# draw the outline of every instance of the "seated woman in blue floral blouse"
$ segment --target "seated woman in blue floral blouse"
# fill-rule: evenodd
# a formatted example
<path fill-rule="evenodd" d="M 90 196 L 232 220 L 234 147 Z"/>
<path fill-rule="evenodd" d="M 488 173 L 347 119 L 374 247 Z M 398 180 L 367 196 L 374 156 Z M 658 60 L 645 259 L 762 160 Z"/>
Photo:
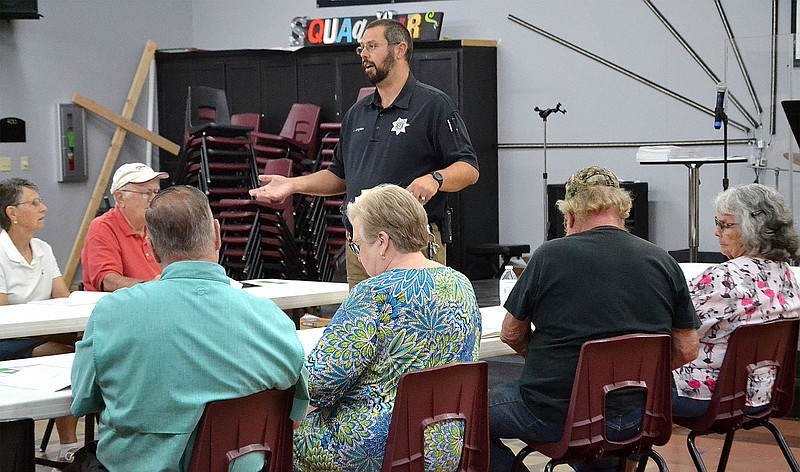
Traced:
<path fill-rule="evenodd" d="M 701 321 L 698 331 L 701 346 L 697 359 L 674 371 L 673 414 L 678 417 L 697 417 L 705 413 L 714 390 L 730 335 L 740 325 L 765 323 L 776 319 L 797 317 L 800 312 L 800 289 L 787 262 L 798 257 L 798 235 L 795 230 L 791 211 L 783 196 L 774 189 L 758 184 L 752 184 L 723 191 L 715 199 L 716 221 L 715 235 L 719 238 L 720 250 L 730 260 L 708 268 L 689 283 L 694 306 Z M 775 376 L 774 367 L 764 367 L 756 370 L 750 377 L 746 404 L 750 413 L 769 403 Z"/>
<path fill-rule="evenodd" d="M 463 274 L 426 258 L 419 250 L 428 246 L 429 236 L 426 213 L 421 204 L 406 190 L 394 185 L 384 185 L 364 191 L 346 210 L 353 227 L 353 235 L 348 244 L 371 277 L 355 286 L 332 319 L 317 345 L 307 358 L 311 404 L 315 408 L 294 434 L 295 469 L 304 471 L 323 470 L 380 471 L 400 375 L 406 372 L 454 362 L 477 360 L 481 329 L 480 313 L 471 283 Z M 433 424 L 426 433 L 426 470 L 448 471 L 456 469 L 461 453 L 463 423 L 458 420 Z"/>

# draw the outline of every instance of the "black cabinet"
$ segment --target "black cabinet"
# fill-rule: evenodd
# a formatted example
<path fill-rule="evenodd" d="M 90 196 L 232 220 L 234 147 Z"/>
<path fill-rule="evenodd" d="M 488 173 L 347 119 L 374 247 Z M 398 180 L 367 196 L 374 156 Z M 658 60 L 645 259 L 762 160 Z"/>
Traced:
<path fill-rule="evenodd" d="M 159 134 L 179 144 L 183 141 L 186 92 L 189 85 L 205 85 L 226 90 L 231 113 L 257 112 L 263 114 L 262 131 L 278 134 L 292 103 L 314 103 L 322 107 L 322 121 L 341 121 L 343 115 L 355 101 L 360 88 L 371 85 L 364 75 L 359 57 L 352 46 L 325 46 L 290 51 L 280 50 L 246 50 L 224 51 L 157 52 Z M 496 49 L 493 43 L 458 41 L 416 42 L 412 64 L 412 73 L 421 81 L 438 88 L 449 95 L 462 112 L 472 141 L 478 155 L 481 175 L 477 184 L 449 197 L 453 212 L 453 243 L 448 249 L 448 264 L 460 270 L 466 268 L 474 257 L 464 250 L 469 245 L 498 242 L 497 123 L 497 76 Z M 173 174 L 177 163 L 174 156 L 160 152 L 160 169 Z"/>

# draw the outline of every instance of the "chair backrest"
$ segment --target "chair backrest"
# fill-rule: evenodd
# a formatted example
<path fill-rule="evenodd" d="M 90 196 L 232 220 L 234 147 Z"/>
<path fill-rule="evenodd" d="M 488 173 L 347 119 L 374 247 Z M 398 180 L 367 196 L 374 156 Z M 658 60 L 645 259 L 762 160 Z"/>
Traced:
<path fill-rule="evenodd" d="M 304 150 L 308 152 L 308 156 L 315 156 L 317 144 L 320 119 L 321 109 L 318 105 L 303 103 L 293 104 L 281 130 L 280 135 L 284 137 L 289 138 L 300 144 Z"/>
<path fill-rule="evenodd" d="M 277 159 L 268 159 L 264 167 L 264 175 L 279 175 L 287 177 L 291 177 L 293 164 L 292 160 L 287 158 L 281 158 Z M 275 207 L 283 208 L 283 217 L 291 231 L 294 232 L 294 209 L 292 197 L 288 197 L 280 202 L 273 203 Z"/>
<path fill-rule="evenodd" d="M 462 362 L 404 373 L 400 378 L 381 471 L 424 471 L 424 432 L 426 427 L 438 421 L 460 419 L 464 421 L 463 450 L 459 470 L 488 471 L 489 448 L 488 429 L 488 403 L 487 362 Z"/>
<path fill-rule="evenodd" d="M 357 102 L 364 98 L 373 94 L 376 88 L 377 87 L 371 86 L 367 86 L 369 87 L 363 87 L 359 89 L 359 92 L 356 101 Z"/>
<path fill-rule="evenodd" d="M 671 404 L 671 336 L 664 334 L 631 334 L 585 342 L 581 349 L 563 435 L 559 443 L 538 443 L 536 449 L 555 460 L 567 455 L 592 459 L 605 453 L 624 450 L 631 451 L 643 446 L 666 444 L 671 436 L 672 427 Z M 627 388 L 640 388 L 645 395 L 642 425 L 639 434 L 623 441 L 611 441 L 606 438 L 606 405 L 607 395 Z"/>
<path fill-rule="evenodd" d="M 784 416 L 790 411 L 794 399 L 795 367 L 797 352 L 798 329 L 800 318 L 783 319 L 761 324 L 743 325 L 736 328 L 730 336 L 727 349 L 707 412 L 703 416 L 696 418 L 676 418 L 676 422 L 697 432 L 713 431 L 721 431 L 738 428 L 745 419 L 745 407 L 748 383 L 751 370 L 756 367 L 773 365 L 777 370 L 775 382 L 772 389 L 772 398 L 769 407 L 755 416 L 760 418 L 765 416 L 780 417 Z"/>
<path fill-rule="evenodd" d="M 266 455 L 269 461 L 269 471 L 276 472 L 292 469 L 292 457 L 293 423 L 290 416 L 294 394 L 294 387 L 286 390 L 267 390 L 246 397 L 212 402 L 207 405 L 198 426 L 197 435 L 188 471 L 193 472 L 216 472 L 228 470 L 229 457 L 252 450 L 264 450 L 266 445 Z"/>
<path fill-rule="evenodd" d="M 184 142 L 188 142 L 189 136 L 197 129 L 205 125 L 231 125 L 231 120 L 226 95 L 224 90 L 203 86 L 189 86 L 187 94 L 185 114 L 185 119 Z"/>
<path fill-rule="evenodd" d="M 0 472 L 34 472 L 35 468 L 34 443 L 34 421 L 28 417 L 24 419 L 4 420 L 0 422 Z"/>
<path fill-rule="evenodd" d="M 256 131 L 260 131 L 260 128 L 262 116 L 260 113 L 240 113 L 231 115 L 230 119 L 231 125 L 236 125 L 249 127 Z"/>

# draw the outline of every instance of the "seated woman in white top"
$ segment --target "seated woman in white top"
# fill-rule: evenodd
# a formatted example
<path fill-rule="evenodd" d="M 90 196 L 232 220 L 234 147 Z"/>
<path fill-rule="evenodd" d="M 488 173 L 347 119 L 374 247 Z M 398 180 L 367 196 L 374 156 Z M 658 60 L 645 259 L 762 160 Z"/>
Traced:
<path fill-rule="evenodd" d="M 32 236 L 44 227 L 47 208 L 38 193 L 37 187 L 30 181 L 17 177 L 0 181 L 0 261 L 0 305 L 21 304 L 32 301 L 69 296 L 69 291 L 61 275 L 51 248 L 47 243 Z M 39 339 L 0 339 L 0 359 L 58 354 L 73 351 L 71 346 Z M 77 444 L 76 431 L 77 419 L 73 417 L 58 418 L 56 424 L 64 453 Z"/>

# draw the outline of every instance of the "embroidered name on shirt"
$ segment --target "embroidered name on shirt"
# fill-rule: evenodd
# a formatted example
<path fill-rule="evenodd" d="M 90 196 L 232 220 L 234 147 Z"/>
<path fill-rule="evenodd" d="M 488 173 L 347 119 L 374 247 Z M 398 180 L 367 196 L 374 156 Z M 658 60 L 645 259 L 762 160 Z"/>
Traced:
<path fill-rule="evenodd" d="M 401 133 L 406 133 L 406 128 L 411 125 L 408 122 L 407 118 L 399 118 L 392 123 L 393 126 L 391 130 L 397 135 Z"/>
<path fill-rule="evenodd" d="M 364 127 L 357 127 L 359 128 L 355 128 L 352 132 L 354 133 L 359 132 L 364 130 Z"/>

